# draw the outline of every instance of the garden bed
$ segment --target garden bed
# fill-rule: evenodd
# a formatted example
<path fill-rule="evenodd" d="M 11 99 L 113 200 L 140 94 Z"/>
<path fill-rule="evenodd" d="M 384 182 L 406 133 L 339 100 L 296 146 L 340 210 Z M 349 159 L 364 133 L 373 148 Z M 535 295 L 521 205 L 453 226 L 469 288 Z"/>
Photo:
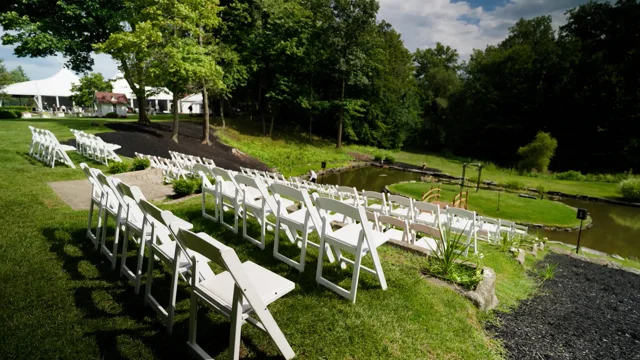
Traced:
<path fill-rule="evenodd" d="M 532 358 L 541 359 L 636 359 L 640 351 L 640 291 L 640 276 L 632 273 L 602 266 L 559 254 L 552 254 L 547 256 L 543 264 L 557 264 L 554 277 L 544 282 L 540 294 L 531 299 L 525 301 L 511 313 L 498 313 L 499 326 L 491 325 L 489 330 L 502 340 L 511 358 L 518 359 Z"/>
<path fill-rule="evenodd" d="M 171 142 L 172 123 L 153 123 L 149 125 L 142 125 L 132 122 L 115 122 L 105 124 L 115 132 L 96 134 L 106 142 L 122 145 L 116 152 L 122 156 L 134 157 L 136 152 L 145 154 L 170 158 L 168 151 L 175 151 L 187 154 L 209 158 L 215 161 L 216 165 L 228 169 L 237 171 L 241 167 L 245 167 L 263 170 L 269 170 L 267 165 L 252 157 L 234 152 L 233 148 L 218 141 L 217 137 L 211 134 L 210 139 L 212 145 L 205 145 L 201 143 L 202 127 L 200 123 L 181 121 L 179 127 L 179 143 Z M 73 139 L 69 143 L 74 144 Z"/>

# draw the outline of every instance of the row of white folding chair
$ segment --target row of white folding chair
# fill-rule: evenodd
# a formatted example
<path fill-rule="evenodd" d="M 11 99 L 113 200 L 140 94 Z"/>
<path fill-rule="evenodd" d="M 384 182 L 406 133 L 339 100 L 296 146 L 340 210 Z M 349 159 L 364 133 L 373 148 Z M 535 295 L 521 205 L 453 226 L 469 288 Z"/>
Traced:
<path fill-rule="evenodd" d="M 76 138 L 76 148 L 78 152 L 87 157 L 108 165 L 109 159 L 120 163 L 122 160 L 114 151 L 122 147 L 120 145 L 108 143 L 99 137 L 91 134 L 88 134 L 82 131 L 70 129 Z"/>
<path fill-rule="evenodd" d="M 136 239 L 139 245 L 135 273 L 126 266 L 127 243 L 125 240 L 122 251 L 121 273 L 127 276 L 135 285 L 138 294 L 142 272 L 141 268 L 145 248 L 150 249 L 144 300 L 161 316 L 171 334 L 173 323 L 178 281 L 181 277 L 190 284 L 192 288 L 189 340 L 188 344 L 193 351 L 202 358 L 211 358 L 196 344 L 197 302 L 199 298 L 232 320 L 231 347 L 230 359 L 238 359 L 241 326 L 246 322 L 251 323 L 271 336 L 284 356 L 290 360 L 295 354 L 265 306 L 294 289 L 294 283 L 251 262 L 240 263 L 234 251 L 202 233 L 194 234 L 188 231 L 192 226 L 167 211 L 163 211 L 145 200 L 139 189 L 105 177 L 98 170 L 90 168 L 83 163 L 82 167 L 94 188 L 92 192 L 92 206 L 89 219 L 88 234 L 91 233 L 91 218 L 93 210 L 93 201 L 100 195 L 100 201 L 113 202 L 105 194 L 120 195 L 120 209 L 126 204 L 126 240 L 130 234 Z M 151 294 L 154 262 L 156 258 L 164 262 L 172 271 L 169 305 L 165 309 Z M 229 270 L 216 275 L 207 264 L 211 260 Z M 132 215 L 135 209 L 144 215 Z M 108 188 L 103 187 L 105 178 Z M 106 226 L 106 221 L 98 226 Z M 258 321 L 253 317 L 257 313 Z"/>
<path fill-rule="evenodd" d="M 173 151 L 168 151 L 172 159 L 176 165 L 182 169 L 187 171 L 192 172 L 194 164 L 201 164 L 206 166 L 210 168 L 216 167 L 215 163 L 213 160 L 206 158 L 182 153 Z"/>
<path fill-rule="evenodd" d="M 135 294 L 139 293 L 143 272 L 142 267 L 146 248 L 149 252 L 149 259 L 147 273 L 147 283 L 145 290 L 144 301 L 156 311 L 166 325 L 169 333 L 172 331 L 178 281 L 179 276 L 187 280 L 188 264 L 183 260 L 176 261 L 181 255 L 176 250 L 175 240 L 171 238 L 169 231 L 162 223 L 160 217 L 161 210 L 146 200 L 139 188 L 125 184 L 115 178 L 107 177 L 98 170 L 90 168 L 82 162 L 81 166 L 92 185 L 92 195 L 87 232 L 87 236 L 100 251 L 111 261 L 112 267 L 115 271 L 118 245 L 122 242 L 120 270 L 120 274 L 125 276 L 135 285 Z M 167 307 L 162 306 L 151 294 L 154 264 L 156 257 L 164 262 L 172 271 L 171 289 Z M 135 266 L 132 270 L 127 264 L 128 244 L 130 238 L 138 245 Z M 115 220 L 115 229 L 114 242 L 110 250 L 106 244 L 106 235 L 109 216 Z M 95 234 L 91 231 L 93 212 L 96 205 L 98 206 L 98 222 Z M 186 229 L 193 228 L 191 224 L 183 221 L 180 225 Z M 120 240 L 120 234 L 124 230 L 124 241 Z"/>
<path fill-rule="evenodd" d="M 76 150 L 72 146 L 60 144 L 55 135 L 48 130 L 44 129 L 40 129 L 29 126 L 32 136 L 29 154 L 35 158 L 54 168 L 56 161 L 61 162 L 72 168 L 76 168 L 66 152 Z"/>
<path fill-rule="evenodd" d="M 173 160 L 156 156 L 142 154 L 136 152 L 135 156 L 139 158 L 148 159 L 150 162 L 150 166 L 153 168 L 161 169 L 163 173 L 163 181 L 166 183 L 170 183 L 178 179 L 184 179 L 191 174 L 191 170 L 187 170 L 183 168 L 180 164 Z"/>
<path fill-rule="evenodd" d="M 274 257 L 301 271 L 304 269 L 307 244 L 323 247 L 318 263 L 322 263 L 325 251 L 330 261 L 335 261 L 329 240 L 322 245 L 309 242 L 307 237 L 311 231 L 320 229 L 320 218 L 330 223 L 339 219 L 349 218 L 351 222 L 343 227 L 351 232 L 364 227 L 353 214 L 329 206 L 316 208 L 312 203 L 306 190 L 275 183 L 270 186 L 274 195 L 269 194 L 262 180 L 256 177 L 252 178 L 244 174 L 231 175 L 224 169 L 212 169 L 198 168 L 203 181 L 203 216 L 221 223 L 235 232 L 238 232 L 238 214 L 243 213 L 243 237 L 262 248 L 265 249 L 266 215 L 275 213 L 276 219 L 275 229 Z M 290 241 L 301 247 L 301 256 L 298 262 L 279 253 L 279 230 L 285 231 Z M 261 241 L 251 238 L 246 232 L 248 215 L 254 215 L 261 227 Z M 357 281 L 351 291 L 337 291 L 321 277 L 322 268 L 319 264 L 317 276 L 318 282 L 324 285 L 355 302 L 355 292 Z M 362 245 L 365 239 L 363 235 L 356 240 L 360 243 L 359 253 L 347 244 L 343 249 L 353 253 L 358 259 L 369 252 L 373 245 Z M 234 226 L 225 223 L 223 217 L 224 207 L 234 209 Z M 206 194 L 213 195 L 216 202 L 213 216 L 206 212 Z M 342 267 L 349 263 L 354 267 L 354 274 L 359 274 L 362 265 L 338 255 Z M 376 242 L 369 234 L 366 240 L 377 247 L 389 238 L 378 232 L 374 232 L 378 236 Z M 376 265 L 376 270 L 363 268 L 379 276 L 382 286 L 387 288 L 381 268 Z M 295 211 L 292 200 L 302 201 L 303 208 Z M 211 184 L 208 178 L 215 178 L 215 184 Z M 316 196 L 316 201 L 325 201 L 321 198 Z M 337 203 L 346 205 L 336 200 L 327 199 Z M 364 224 L 372 224 L 365 219 Z M 274 197 L 277 205 L 273 205 Z M 303 235 L 298 235 L 299 230 Z M 336 253 L 341 250 L 336 248 Z"/>

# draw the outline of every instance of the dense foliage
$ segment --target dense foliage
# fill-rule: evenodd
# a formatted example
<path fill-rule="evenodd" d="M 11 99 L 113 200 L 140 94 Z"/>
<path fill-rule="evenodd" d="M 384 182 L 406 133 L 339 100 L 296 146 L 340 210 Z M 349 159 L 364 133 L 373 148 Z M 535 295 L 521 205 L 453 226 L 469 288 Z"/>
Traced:
<path fill-rule="evenodd" d="M 629 201 L 636 202 L 640 202 L 640 179 L 636 178 L 630 178 L 632 179 L 623 180 L 620 184 L 620 189 L 624 199 Z"/>
<path fill-rule="evenodd" d="M 99 73 L 92 73 L 81 77 L 78 84 L 72 84 L 71 90 L 73 94 L 70 98 L 76 105 L 86 107 L 93 106 L 94 102 L 95 92 L 113 92 L 113 87 L 110 81 L 104 79 L 103 75 Z"/>
<path fill-rule="evenodd" d="M 241 110 L 260 126 L 264 135 L 273 135 L 275 129 L 334 138 L 339 148 L 343 141 L 387 148 L 413 147 L 431 151 L 450 151 L 456 154 L 494 161 L 501 166 L 512 167 L 519 163 L 524 169 L 593 172 L 618 172 L 640 167 L 640 100 L 640 3 L 636 0 L 619 0 L 615 2 L 590 2 L 567 12 L 567 23 L 555 31 L 549 15 L 516 22 L 503 42 L 473 52 L 468 62 L 461 62 L 456 50 L 439 43 L 429 49 L 418 49 L 412 55 L 389 23 L 377 20 L 378 0 L 222 0 L 122 0 L 109 1 L 36 0 L 0 6 L 0 23 L 6 31 L 3 43 L 17 45 L 15 52 L 23 56 L 45 56 L 60 52 L 69 57 L 73 70 L 85 70 L 91 67 L 90 50 L 98 49 L 114 56 L 139 99 L 144 100 L 144 85 L 168 86 L 177 92 L 202 92 L 221 116 Z M 532 160 L 531 153 L 539 149 L 524 146 L 541 131 L 558 140 L 554 158 Z M 202 63 L 213 65 L 206 70 Z"/>

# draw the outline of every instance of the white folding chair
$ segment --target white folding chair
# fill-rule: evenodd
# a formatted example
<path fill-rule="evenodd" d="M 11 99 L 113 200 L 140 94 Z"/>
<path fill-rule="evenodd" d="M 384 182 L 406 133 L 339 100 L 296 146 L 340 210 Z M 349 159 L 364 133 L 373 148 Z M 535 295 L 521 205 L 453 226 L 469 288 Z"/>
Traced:
<path fill-rule="evenodd" d="M 357 189 L 354 187 L 341 186 L 337 186 L 337 194 L 342 202 L 346 203 L 346 204 L 354 206 L 358 206 L 362 204 Z"/>
<path fill-rule="evenodd" d="M 104 204 L 102 212 L 103 218 L 100 232 L 100 252 L 105 254 L 106 257 L 111 261 L 112 267 L 115 271 L 118 243 L 119 245 L 119 236 L 123 226 L 126 221 L 125 207 L 121 206 L 121 198 L 120 200 L 116 189 L 112 187 L 111 183 L 103 173 L 98 171 L 95 175 L 103 189 Z M 111 251 L 106 244 L 106 236 L 109 216 L 113 218 L 115 222 L 115 229 L 114 240 Z"/>
<path fill-rule="evenodd" d="M 210 218 L 215 221 L 219 221 L 222 225 L 236 233 L 238 232 L 238 218 L 237 214 L 240 208 L 240 203 L 242 199 L 241 190 L 230 172 L 224 169 L 218 167 L 209 169 L 214 174 L 216 182 L 214 196 L 216 203 L 218 214 L 217 219 Z M 232 225 L 225 223 L 224 218 L 224 214 L 225 208 L 232 208 L 234 212 L 234 224 Z"/>
<path fill-rule="evenodd" d="M 501 238 L 505 233 L 508 239 L 512 239 L 515 234 L 515 225 L 517 225 L 513 222 L 508 220 L 500 219 L 500 234 Z"/>
<path fill-rule="evenodd" d="M 362 206 L 355 207 L 333 199 L 316 197 L 316 206 L 328 212 L 335 212 L 351 219 L 349 224 L 335 231 L 333 230 L 327 217 L 323 217 L 322 222 L 321 240 L 316 275 L 316 281 L 320 284 L 355 303 L 360 271 L 363 270 L 372 274 L 377 277 L 383 290 L 387 289 L 386 281 L 377 251 L 378 247 L 389 239 L 373 229 Z M 338 262 L 342 265 L 351 264 L 353 269 L 351 288 L 347 290 L 331 282 L 322 276 L 322 273 L 326 244 L 335 250 Z M 362 265 L 362 257 L 370 253 L 374 264 L 374 270 Z M 355 255 L 354 261 L 342 256 L 342 250 Z"/>
<path fill-rule="evenodd" d="M 444 243 L 440 240 L 442 240 L 442 235 L 440 229 L 441 229 L 440 225 L 434 226 L 424 224 L 420 223 L 412 223 L 409 225 L 412 235 L 412 239 L 413 245 L 423 248 L 435 254 L 439 254 L 443 249 Z"/>
<path fill-rule="evenodd" d="M 391 194 L 387 194 L 388 206 L 388 214 L 391 216 L 402 218 L 409 220 L 413 220 L 413 199 L 407 197 Z"/>
<path fill-rule="evenodd" d="M 230 359 L 235 360 L 239 359 L 240 352 L 241 328 L 244 323 L 249 323 L 268 334 L 286 359 L 292 359 L 295 354 L 267 307 L 267 306 L 296 288 L 294 283 L 250 261 L 241 263 L 235 251 L 204 233 L 198 234 L 171 226 L 171 230 L 175 232 L 179 243 L 189 254 L 199 254 L 200 258 L 190 255 L 189 259 L 193 275 L 191 279 L 191 302 L 188 347 L 200 359 L 213 359 L 196 343 L 198 302 L 201 301 L 231 320 L 230 339 Z M 217 274 L 213 273 L 207 262 L 211 261 L 226 270 Z"/>
<path fill-rule="evenodd" d="M 447 207 L 447 211 L 449 216 L 448 223 L 450 232 L 462 234 L 466 243 L 462 252 L 463 256 L 467 257 L 470 246 L 474 250 L 474 254 L 477 253 L 477 221 L 476 212 L 458 208 Z"/>
<path fill-rule="evenodd" d="M 387 214 L 387 203 L 385 194 L 377 192 L 362 190 L 362 197 L 363 205 L 365 206 L 365 210 L 381 214 Z"/>
<path fill-rule="evenodd" d="M 93 243 L 95 248 L 97 249 L 100 241 L 100 230 L 102 227 L 102 214 L 104 205 L 107 197 L 102 188 L 102 186 L 95 176 L 91 168 L 85 163 L 81 163 L 80 166 L 92 186 L 90 207 L 89 212 L 87 230 L 87 238 Z M 95 233 L 93 232 L 91 227 L 93 218 L 94 210 L 96 206 L 98 207 L 97 222 Z M 113 205 L 115 207 L 115 199 Z"/>
<path fill-rule="evenodd" d="M 163 211 L 158 208 L 146 200 L 140 200 L 139 205 L 141 210 L 144 214 L 144 223 L 145 231 L 149 226 L 151 230 L 150 241 L 146 242 L 149 252 L 149 257 L 147 271 L 147 282 L 145 288 L 144 300 L 145 304 L 151 306 L 166 325 L 168 333 L 171 333 L 174 321 L 174 317 L 178 282 L 181 276 L 187 282 L 191 267 L 188 258 L 177 244 L 173 235 L 164 220 L 169 216 L 162 216 Z M 169 298 L 168 304 L 166 308 L 160 304 L 152 294 L 153 272 L 156 258 L 163 262 L 171 271 L 171 280 Z M 171 221 L 174 227 L 190 229 L 194 226 L 189 223 L 172 215 Z"/>
<path fill-rule="evenodd" d="M 443 223 L 445 223 L 449 220 L 446 214 L 442 214 L 441 210 L 438 204 L 431 203 L 419 201 L 413 201 L 413 221 L 419 223 L 427 225 L 434 227 L 438 227 Z"/>
<path fill-rule="evenodd" d="M 152 234 L 152 230 L 150 226 L 145 226 L 144 215 L 138 203 L 142 200 L 146 200 L 139 188 L 135 186 L 130 186 L 122 182 L 118 182 L 115 186 L 119 193 L 120 197 L 126 205 L 126 210 L 125 235 L 122 248 L 121 257 L 120 274 L 125 276 L 135 285 L 135 293 L 138 294 L 141 284 L 141 278 L 143 273 L 142 268 L 145 247 L 147 242 L 151 239 Z M 131 237 L 138 245 L 135 271 L 130 269 L 126 264 L 126 260 L 128 256 L 128 241 Z"/>
<path fill-rule="evenodd" d="M 409 232 L 409 226 L 407 220 L 393 217 L 385 215 L 381 215 L 377 213 L 375 213 L 376 230 L 391 240 L 401 241 L 406 242 L 412 242 Z"/>
<path fill-rule="evenodd" d="M 236 174 L 234 178 L 241 189 L 238 194 L 242 194 L 241 200 L 237 201 L 242 210 L 243 226 L 243 237 L 264 250 L 266 243 L 265 237 L 267 228 L 267 225 L 276 226 L 267 220 L 267 216 L 276 213 L 278 207 L 273 197 L 268 191 L 262 180 L 241 174 Z M 250 236 L 247 231 L 248 227 L 247 218 L 250 214 L 259 222 L 261 235 L 260 241 Z M 287 236 L 293 240 L 293 235 L 286 228 Z M 235 223 L 240 215 L 237 210 L 235 213 L 236 218 Z"/>
<path fill-rule="evenodd" d="M 489 242 L 499 242 L 500 240 L 501 219 L 495 219 L 487 217 L 478 217 L 478 229 L 477 234 L 478 238 L 485 240 Z"/>
<path fill-rule="evenodd" d="M 313 242 L 308 239 L 308 235 L 315 229 L 320 237 L 320 231 L 322 224 L 322 220 L 309 195 L 305 190 L 299 190 L 287 185 L 276 183 L 272 183 L 270 188 L 273 193 L 277 203 L 276 220 L 273 254 L 275 258 L 280 260 L 302 272 L 304 271 L 306 255 L 307 244 L 319 249 L 319 244 Z M 300 258 L 297 262 L 279 252 L 279 243 L 280 245 L 279 231 L 281 227 L 290 231 L 295 238 L 290 238 L 291 241 L 299 246 L 301 250 Z M 300 203 L 300 208 L 294 210 L 283 201 L 285 197 L 291 199 Z M 329 261 L 334 263 L 335 259 L 331 247 L 327 246 L 326 250 Z M 299 230 L 302 236 L 297 235 Z"/>
<path fill-rule="evenodd" d="M 71 160 L 66 152 L 69 151 L 73 151 L 77 150 L 73 146 L 60 144 L 54 134 L 47 130 L 45 130 L 48 137 L 47 141 L 49 145 L 48 154 L 48 162 L 50 163 L 52 168 L 55 166 L 55 162 L 58 161 L 62 162 L 75 170 L 75 166 Z"/>

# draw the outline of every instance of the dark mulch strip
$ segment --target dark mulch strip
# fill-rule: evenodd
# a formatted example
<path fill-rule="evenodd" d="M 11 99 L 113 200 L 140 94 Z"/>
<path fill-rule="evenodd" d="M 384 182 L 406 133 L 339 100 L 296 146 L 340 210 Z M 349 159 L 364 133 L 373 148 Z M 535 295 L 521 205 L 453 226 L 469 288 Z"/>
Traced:
<path fill-rule="evenodd" d="M 394 162 L 393 165 L 394 166 L 400 167 L 404 169 L 415 170 L 419 170 L 438 173 L 439 173 L 443 172 L 439 169 L 432 168 L 419 166 L 417 165 L 400 162 Z"/>
<path fill-rule="evenodd" d="M 142 125 L 132 122 L 116 122 L 105 124 L 109 128 L 115 130 L 115 132 L 96 134 L 106 142 L 117 144 L 123 146 L 115 152 L 123 156 L 134 157 L 136 152 L 145 154 L 170 158 L 168 151 L 175 151 L 187 154 L 209 158 L 215 161 L 216 165 L 226 169 L 237 170 L 241 167 L 245 167 L 263 170 L 269 170 L 268 166 L 249 156 L 236 155 L 232 152 L 232 148 L 222 143 L 211 133 L 210 137 L 211 145 L 205 145 L 201 143 L 202 125 L 194 122 L 180 122 L 178 144 L 170 140 L 172 128 L 172 123 L 153 123 L 149 125 Z"/>
<path fill-rule="evenodd" d="M 499 313 L 498 317 L 501 323 L 499 327 L 491 326 L 489 330 L 494 331 L 499 339 L 503 340 L 510 357 L 514 359 L 640 359 L 640 276 L 631 273 L 586 262 L 563 255 L 551 254 L 546 258 L 545 263 L 558 263 L 554 278 L 546 281 L 543 286 L 541 294 L 520 304 L 518 308 L 511 313 Z"/>

